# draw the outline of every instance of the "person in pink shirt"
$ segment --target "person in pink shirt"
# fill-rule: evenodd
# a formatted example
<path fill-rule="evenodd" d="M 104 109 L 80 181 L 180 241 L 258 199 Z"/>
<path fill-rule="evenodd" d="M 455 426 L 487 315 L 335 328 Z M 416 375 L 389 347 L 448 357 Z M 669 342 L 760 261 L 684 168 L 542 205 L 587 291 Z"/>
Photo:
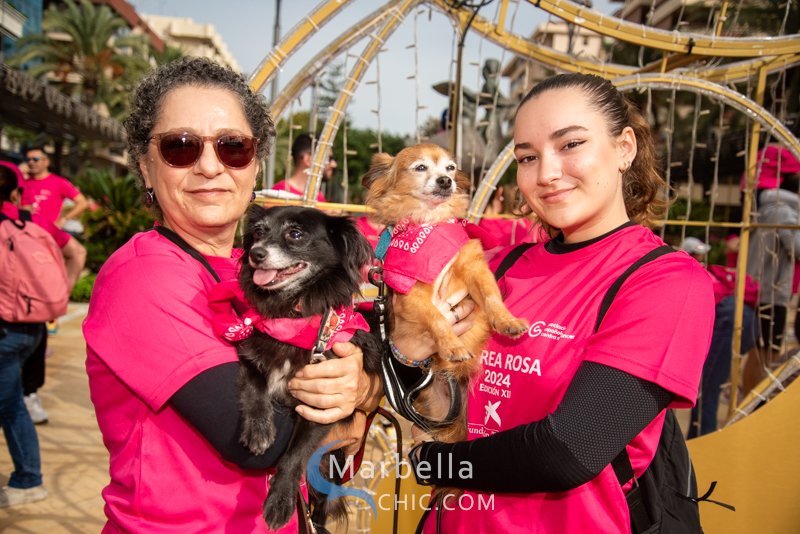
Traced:
<path fill-rule="evenodd" d="M 14 468 L 5 487 L 0 488 L 0 508 L 25 504 L 46 498 L 47 491 L 43 483 L 38 437 L 31 417 L 24 402 L 22 376 L 22 366 L 33 354 L 40 341 L 46 335 L 45 324 L 39 323 L 6 322 L 0 318 L 0 421 Z M 27 218 L 18 207 L 21 190 L 22 175 L 14 165 L 7 162 L 0 163 L 0 224 L 14 224 L 20 227 L 27 224 L 38 225 L 51 235 L 63 254 L 70 289 L 77 279 L 85 261 L 86 251 L 74 238 L 40 215 L 34 214 Z"/>
<path fill-rule="evenodd" d="M 28 171 L 28 178 L 24 181 L 21 203 L 24 208 L 54 224 L 59 228 L 63 228 L 66 221 L 78 218 L 88 206 L 88 201 L 70 181 L 49 171 L 50 159 L 42 147 L 32 147 L 25 151 L 25 161 Z M 45 384 L 46 370 L 47 335 L 45 336 L 32 356 L 27 360 L 23 370 L 23 383 L 25 391 L 25 401 L 34 420 L 38 424 L 47 423 L 48 415 L 43 407 L 38 391 Z M 75 204 L 62 216 L 62 206 L 65 199 L 71 199 Z M 56 331 L 57 325 L 54 320 L 49 327 Z"/>
<path fill-rule="evenodd" d="M 157 228 L 137 234 L 109 258 L 98 274 L 83 331 L 87 346 L 86 364 L 91 398 L 109 458 L 110 483 L 102 491 L 107 522 L 102 532 L 186 533 L 191 532 L 255 533 L 268 531 L 261 515 L 272 469 L 280 455 L 293 453 L 287 448 L 297 416 L 321 423 L 333 423 L 358 410 L 374 409 L 380 387 L 363 373 L 361 351 L 349 343 L 335 343 L 332 350 L 341 357 L 306 367 L 287 384 L 300 403 L 295 412 L 275 405 L 276 437 L 270 449 L 256 456 L 240 443 L 238 392 L 239 361 L 235 347 L 214 334 L 209 292 L 221 281 L 235 280 L 243 257 L 241 249 L 233 248 L 237 225 L 252 199 L 261 161 L 269 154 L 275 129 L 262 96 L 253 93 L 242 76 L 208 59 L 187 57 L 156 69 L 141 80 L 132 97 L 131 113 L 125 122 L 131 168 L 156 219 Z M 347 435 L 333 435 L 350 453 L 361 439 L 363 420 Z M 280 532 L 298 532 L 297 516 Z"/>
<path fill-rule="evenodd" d="M 294 141 L 291 148 L 291 153 L 293 164 L 293 172 L 288 178 L 275 183 L 271 189 L 286 191 L 298 195 L 302 197 L 305 191 L 306 185 L 308 181 L 308 174 L 311 168 L 314 141 L 311 135 L 307 133 L 301 133 Z M 338 165 L 335 159 L 331 156 L 328 163 L 323 171 L 322 180 L 329 180 Z M 316 198 L 318 202 L 326 202 L 326 199 L 320 190 L 317 194 Z"/>
<path fill-rule="evenodd" d="M 467 405 L 467 442 L 437 443 L 415 427 L 418 444 L 408 453 L 419 482 L 464 489 L 463 496 L 443 501 L 425 520 L 424 532 L 468 533 L 640 533 L 658 518 L 647 517 L 648 525 L 634 529 L 627 499 L 632 480 L 619 478 L 610 464 L 625 451 L 634 475 L 640 478 L 653 460 L 669 408 L 693 406 L 714 323 L 714 297 L 711 278 L 701 265 L 683 252 L 670 251 L 637 268 L 620 287 L 597 327 L 601 302 L 613 283 L 634 263 L 666 244 L 647 227 L 664 207 L 660 194 L 667 188 L 657 169 L 652 136 L 641 114 L 609 81 L 594 75 L 566 74 L 543 80 L 524 97 L 517 110 L 514 131 L 517 183 L 524 199 L 523 211 L 531 212 L 553 239 L 529 247 L 498 282 L 511 313 L 529 320 L 530 330 L 515 341 L 495 334 L 481 354 L 482 370 L 471 385 Z M 392 339 L 396 348 L 406 359 L 424 360 L 436 350 L 431 339 Z M 467 304 L 458 304 L 447 316 L 459 326 L 470 321 Z M 489 264 L 496 269 L 509 248 L 493 255 Z M 694 508 L 694 532 L 700 528 L 695 503 Z"/>
<path fill-rule="evenodd" d="M 498 244 L 504 246 L 514 245 L 526 242 L 536 242 L 539 236 L 532 231 L 532 225 L 527 218 L 502 218 L 497 216 L 506 213 L 505 206 L 505 194 L 506 186 L 498 185 L 492 193 L 483 215 L 478 224 L 482 228 L 491 234 Z"/>
<path fill-rule="evenodd" d="M 29 175 L 24 185 L 24 189 L 21 201 L 23 207 L 29 208 L 31 212 L 41 215 L 61 228 L 67 220 L 78 218 L 88 207 L 88 202 L 85 196 L 68 180 L 49 171 L 49 157 L 40 146 L 25 150 L 25 160 L 29 169 Z M 65 214 L 61 214 L 64 199 L 70 199 L 75 203 Z"/>

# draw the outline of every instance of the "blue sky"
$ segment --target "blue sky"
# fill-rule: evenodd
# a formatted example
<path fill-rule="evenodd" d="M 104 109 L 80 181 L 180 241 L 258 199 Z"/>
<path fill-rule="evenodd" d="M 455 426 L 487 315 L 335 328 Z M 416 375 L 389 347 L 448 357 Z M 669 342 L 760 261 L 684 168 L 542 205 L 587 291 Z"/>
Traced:
<path fill-rule="evenodd" d="M 377 64 L 372 64 L 348 109 L 351 124 L 358 127 L 376 129 L 396 134 L 413 134 L 417 124 L 432 116 L 438 117 L 446 105 L 446 98 L 432 90 L 431 85 L 449 79 L 455 48 L 454 32 L 449 19 L 438 11 L 423 5 L 406 18 L 387 42 Z M 213 24 L 246 75 L 250 74 L 268 53 L 271 47 L 276 4 L 275 0 L 240 0 L 224 2 L 217 0 L 130 0 L 139 12 L 192 18 L 195 22 Z M 279 75 L 279 85 L 285 84 L 317 53 L 342 31 L 381 5 L 374 0 L 352 0 L 340 13 L 290 58 Z M 465 39 L 464 86 L 476 90 L 481 86 L 480 66 L 486 58 L 497 58 L 504 64 L 512 58 L 509 53 L 472 33 Z M 510 4 L 508 20 L 514 17 L 513 31 L 521 35 L 530 35 L 538 25 L 548 21 L 548 14 L 521 0 L 514 16 L 515 3 Z M 318 0 L 282 0 L 281 31 L 285 36 L 306 13 L 318 6 Z M 595 9 L 608 13 L 621 4 L 611 4 L 609 0 L 594 0 Z M 480 12 L 483 17 L 493 19 L 500 1 L 495 1 Z M 301 96 L 297 109 L 308 109 L 310 102 L 310 93 Z M 417 98 L 426 108 L 415 114 Z M 366 45 L 363 41 L 354 46 L 354 52 L 360 51 Z M 348 71 L 354 63 L 352 58 L 345 63 Z M 418 80 L 408 79 L 416 70 Z M 416 42 L 416 61 L 413 48 L 407 47 Z M 379 108 L 380 116 L 372 111 Z"/>

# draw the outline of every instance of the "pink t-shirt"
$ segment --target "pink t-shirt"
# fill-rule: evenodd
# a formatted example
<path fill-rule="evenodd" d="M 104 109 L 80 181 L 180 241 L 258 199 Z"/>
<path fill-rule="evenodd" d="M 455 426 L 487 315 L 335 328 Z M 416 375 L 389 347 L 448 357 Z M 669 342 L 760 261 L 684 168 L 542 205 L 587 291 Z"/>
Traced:
<path fill-rule="evenodd" d="M 580 363 L 590 361 L 610 366 L 659 385 L 676 395 L 671 407 L 692 407 L 697 396 L 700 375 L 710 342 L 714 318 L 714 301 L 711 278 L 701 265 L 682 251 L 665 255 L 638 269 L 623 285 L 606 314 L 598 333 L 592 334 L 600 303 L 611 284 L 636 260 L 664 243 L 648 229 L 636 225 L 625 227 L 599 241 L 569 252 L 551 253 L 542 245 L 531 247 L 499 281 L 509 311 L 530 321 L 528 334 L 517 340 L 494 336 L 482 354 L 483 369 L 471 389 L 468 405 L 468 439 L 475 439 L 545 418 L 557 408 Z M 575 489 L 560 493 L 494 494 L 491 506 L 479 506 L 479 502 L 488 502 L 492 495 L 466 490 L 460 509 L 455 502 L 443 515 L 442 532 L 455 533 L 630 533 L 630 523 L 626 499 L 610 465 L 591 481 Z M 663 413 L 627 446 L 635 473 L 640 476 L 653 458 L 663 424 Z M 434 532 L 436 513 L 431 513 L 425 531 Z M 495 269 L 504 252 L 493 259 Z"/>
<path fill-rule="evenodd" d="M 214 448 L 166 402 L 180 388 L 203 370 L 238 359 L 235 348 L 213 334 L 207 292 L 217 283 L 200 263 L 154 231 L 138 233 L 107 260 L 96 279 L 88 315 L 83 326 L 87 347 L 87 368 L 91 397 L 105 446 L 109 450 L 111 483 L 102 490 L 108 522 L 103 532 L 141 532 L 156 533 L 221 532 L 249 533 L 266 531 L 261 508 L 267 493 L 267 470 L 244 470 L 222 459 Z M 206 257 L 223 281 L 236 278 L 238 250 L 232 258 Z M 295 517 L 282 532 L 297 532 Z"/>
<path fill-rule="evenodd" d="M 30 206 L 33 213 L 39 214 L 54 223 L 59 218 L 64 198 L 74 199 L 81 193 L 70 181 L 63 177 L 51 173 L 43 179 L 36 179 L 30 178 L 24 181 L 21 202 L 21 206 Z"/>
<path fill-rule="evenodd" d="M 63 248 L 67 243 L 71 237 L 70 235 L 57 227 L 49 220 L 38 214 L 31 213 L 31 221 L 41 227 L 53 237 L 59 247 Z M 0 210 L 5 215 L 11 219 L 20 220 L 18 207 L 9 202 L 3 202 Z"/>
<path fill-rule="evenodd" d="M 304 194 L 304 192 L 297 189 L 285 180 L 281 180 L 273 185 L 270 189 L 277 190 L 281 190 L 289 192 L 298 195 L 302 197 Z M 318 192 L 316 198 L 318 202 L 328 202 L 324 196 L 321 192 Z"/>

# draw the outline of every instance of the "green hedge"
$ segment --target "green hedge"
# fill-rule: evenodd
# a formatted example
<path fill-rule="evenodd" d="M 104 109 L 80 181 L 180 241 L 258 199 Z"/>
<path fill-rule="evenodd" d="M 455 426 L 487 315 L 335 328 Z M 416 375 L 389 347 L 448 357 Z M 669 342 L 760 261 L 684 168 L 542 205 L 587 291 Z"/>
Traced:
<path fill-rule="evenodd" d="M 93 273 L 90 273 L 77 281 L 71 293 L 70 300 L 74 302 L 89 302 L 95 280 L 97 275 Z"/>

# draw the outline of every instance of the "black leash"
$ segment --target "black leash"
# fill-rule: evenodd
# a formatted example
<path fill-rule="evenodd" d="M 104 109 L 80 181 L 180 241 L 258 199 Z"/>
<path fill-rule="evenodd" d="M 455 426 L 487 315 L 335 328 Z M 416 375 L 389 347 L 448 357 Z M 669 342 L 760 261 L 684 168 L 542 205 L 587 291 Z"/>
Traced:
<path fill-rule="evenodd" d="M 435 375 L 431 369 L 411 368 L 396 361 L 388 349 L 389 334 L 388 329 L 388 299 L 384 282 L 382 265 L 378 265 L 369 270 L 368 280 L 378 288 L 378 296 L 373 302 L 373 309 L 378 316 L 381 341 L 385 349 L 381 359 L 381 378 L 383 383 L 385 396 L 394 410 L 402 416 L 427 432 L 450 425 L 456 420 L 460 412 L 462 403 L 461 390 L 457 381 L 452 377 L 447 377 L 447 384 L 450 396 L 450 404 L 446 416 L 441 420 L 432 420 L 417 412 L 414 406 L 414 402 L 420 392 L 434 383 Z M 424 374 L 419 374 L 420 369 Z"/>

